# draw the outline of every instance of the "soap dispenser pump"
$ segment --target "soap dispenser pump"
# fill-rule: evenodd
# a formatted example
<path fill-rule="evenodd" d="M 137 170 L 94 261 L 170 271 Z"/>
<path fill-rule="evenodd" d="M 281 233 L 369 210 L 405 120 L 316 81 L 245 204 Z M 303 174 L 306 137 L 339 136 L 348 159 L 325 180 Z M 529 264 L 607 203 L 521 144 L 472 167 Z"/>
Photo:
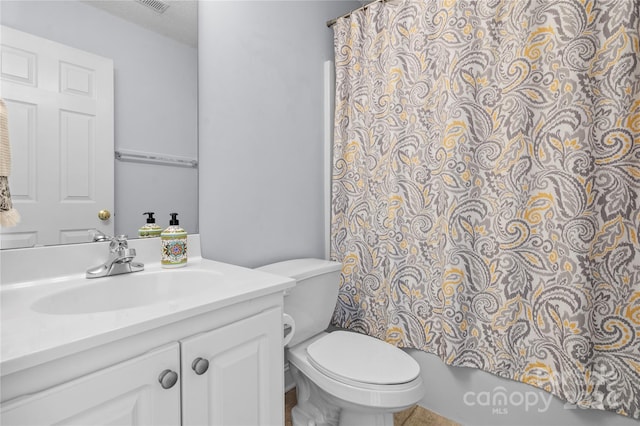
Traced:
<path fill-rule="evenodd" d="M 138 233 L 139 238 L 148 238 L 157 237 L 161 235 L 162 229 L 159 225 L 156 224 L 154 216 L 154 212 L 146 212 L 142 215 L 148 215 L 146 220 L 146 224 L 139 228 Z"/>
<path fill-rule="evenodd" d="M 179 222 L 177 218 L 178 213 L 170 213 L 171 219 L 168 227 L 160 234 L 162 247 L 161 266 L 164 268 L 176 268 L 185 266 L 187 262 L 187 232 L 179 226 Z"/>

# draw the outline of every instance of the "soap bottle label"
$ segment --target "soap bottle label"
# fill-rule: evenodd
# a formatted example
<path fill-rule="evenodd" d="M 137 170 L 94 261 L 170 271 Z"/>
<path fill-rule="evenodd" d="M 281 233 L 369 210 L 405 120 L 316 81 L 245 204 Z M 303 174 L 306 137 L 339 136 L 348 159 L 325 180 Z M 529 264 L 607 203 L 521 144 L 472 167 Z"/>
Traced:
<path fill-rule="evenodd" d="M 151 225 L 147 224 L 138 230 L 138 234 L 140 238 L 149 238 L 161 236 L 160 235 L 163 229 L 156 225 Z"/>
<path fill-rule="evenodd" d="M 187 239 L 184 237 L 177 237 L 173 236 L 169 237 L 163 235 L 161 236 L 162 248 L 162 252 L 161 265 L 164 267 L 179 267 L 184 266 L 187 262 Z"/>

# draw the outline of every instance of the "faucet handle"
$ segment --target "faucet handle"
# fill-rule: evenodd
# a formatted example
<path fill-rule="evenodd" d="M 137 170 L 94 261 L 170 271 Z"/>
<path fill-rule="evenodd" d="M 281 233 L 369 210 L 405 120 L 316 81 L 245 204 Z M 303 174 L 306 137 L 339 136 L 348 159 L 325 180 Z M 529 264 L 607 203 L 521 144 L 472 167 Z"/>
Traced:
<path fill-rule="evenodd" d="M 93 242 L 109 241 L 113 239 L 114 238 L 110 236 L 97 229 L 90 229 L 89 232 Z"/>
<path fill-rule="evenodd" d="M 110 246 L 110 250 L 113 252 L 123 249 L 127 249 L 128 247 L 127 235 L 119 235 L 111 238 Z"/>

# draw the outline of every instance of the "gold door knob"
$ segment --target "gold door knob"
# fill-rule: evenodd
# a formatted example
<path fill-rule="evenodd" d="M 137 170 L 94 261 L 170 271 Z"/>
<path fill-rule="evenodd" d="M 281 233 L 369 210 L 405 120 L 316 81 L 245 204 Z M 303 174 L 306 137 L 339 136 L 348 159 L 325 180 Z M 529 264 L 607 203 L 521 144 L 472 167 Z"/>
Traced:
<path fill-rule="evenodd" d="M 104 210 L 99 211 L 98 216 L 99 219 L 103 221 L 105 221 L 109 219 L 111 215 L 111 214 L 108 210 L 104 209 Z"/>

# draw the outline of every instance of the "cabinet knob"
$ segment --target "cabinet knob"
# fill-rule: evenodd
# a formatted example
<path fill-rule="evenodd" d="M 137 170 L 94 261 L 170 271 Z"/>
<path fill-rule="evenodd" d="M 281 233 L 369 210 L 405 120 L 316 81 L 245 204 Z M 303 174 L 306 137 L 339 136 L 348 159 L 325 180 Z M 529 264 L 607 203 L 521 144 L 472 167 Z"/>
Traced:
<path fill-rule="evenodd" d="M 192 368 L 197 375 L 201 375 L 205 373 L 208 369 L 209 365 L 209 361 L 203 358 L 199 357 L 192 362 Z"/>
<path fill-rule="evenodd" d="M 159 374 L 158 380 L 161 385 L 164 389 L 168 389 L 174 386 L 178 380 L 178 374 L 174 371 L 167 369 Z"/>

